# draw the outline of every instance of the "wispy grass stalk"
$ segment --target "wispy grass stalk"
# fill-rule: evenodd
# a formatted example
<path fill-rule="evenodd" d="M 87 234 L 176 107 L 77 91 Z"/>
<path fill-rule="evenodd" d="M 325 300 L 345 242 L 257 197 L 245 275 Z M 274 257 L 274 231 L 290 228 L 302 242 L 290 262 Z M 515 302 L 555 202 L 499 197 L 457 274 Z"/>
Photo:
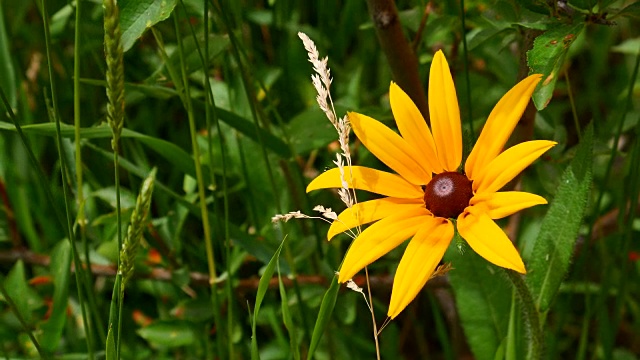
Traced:
<path fill-rule="evenodd" d="M 124 72 L 123 51 L 121 39 L 121 31 L 119 21 L 119 10 L 116 0 L 103 0 L 104 18 L 104 46 L 106 61 L 106 92 L 108 100 L 107 105 L 107 121 L 112 131 L 111 147 L 113 151 L 114 175 L 116 198 L 116 221 L 118 248 L 118 267 L 122 266 L 120 252 L 123 247 L 120 189 L 119 155 L 120 147 L 120 137 L 124 123 Z M 114 334 L 116 350 L 116 359 L 120 358 L 121 339 L 120 333 L 122 318 L 121 310 L 122 304 L 118 305 L 117 324 Z M 113 324 L 109 324 L 110 331 L 114 329 Z M 118 301 L 117 297 L 111 302 Z M 117 308 L 112 305 L 110 309 Z M 109 318 L 114 319 L 113 314 Z"/>
<path fill-rule="evenodd" d="M 86 283 L 86 278 L 83 273 L 83 267 L 79 257 L 72 225 L 72 220 L 71 211 L 68 199 L 67 186 L 69 183 L 67 175 L 67 164 L 63 154 L 61 130 L 58 107 L 58 100 L 55 82 L 55 73 L 53 68 L 51 52 L 51 39 L 49 23 L 49 17 L 46 2 L 42 0 L 41 5 L 45 42 L 46 54 L 49 76 L 52 101 L 52 106 L 51 113 L 56 126 L 56 143 L 61 169 L 61 175 L 62 181 L 61 185 L 63 192 L 66 219 L 61 221 L 67 237 L 70 242 L 75 269 L 76 286 L 81 309 L 83 323 L 86 333 L 86 339 L 88 354 L 90 359 L 94 359 L 93 342 L 93 334 L 87 318 L 85 298 L 82 289 L 83 283 L 87 289 L 90 285 Z"/>
<path fill-rule="evenodd" d="M 175 79 L 181 82 L 181 86 L 183 90 L 183 103 L 187 111 L 192 149 L 195 166 L 197 186 L 201 212 L 209 276 L 209 281 L 215 324 L 218 329 L 222 329 L 222 323 L 218 296 L 217 291 L 217 275 L 214 248 L 212 241 L 211 225 L 205 191 L 207 184 L 205 184 L 202 168 L 200 151 L 197 140 L 197 134 L 188 78 L 185 61 L 185 56 L 181 36 L 179 29 L 177 16 L 174 14 L 173 19 L 175 32 L 178 45 L 178 51 L 180 60 L 181 76 Z M 220 345 L 217 350 L 221 351 Z M 230 342 L 232 340 L 226 339 Z"/>

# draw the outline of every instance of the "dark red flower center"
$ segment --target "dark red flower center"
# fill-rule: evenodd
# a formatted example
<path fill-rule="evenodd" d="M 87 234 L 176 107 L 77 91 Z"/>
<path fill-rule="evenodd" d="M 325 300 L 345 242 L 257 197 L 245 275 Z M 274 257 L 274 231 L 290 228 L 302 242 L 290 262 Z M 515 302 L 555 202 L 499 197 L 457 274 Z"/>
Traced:
<path fill-rule="evenodd" d="M 445 172 L 435 175 L 424 189 L 424 200 L 426 208 L 432 212 L 436 216 L 446 218 L 455 218 L 462 213 L 469 204 L 469 202 L 473 195 L 472 186 L 472 182 L 468 179 L 466 175 L 456 172 Z"/>

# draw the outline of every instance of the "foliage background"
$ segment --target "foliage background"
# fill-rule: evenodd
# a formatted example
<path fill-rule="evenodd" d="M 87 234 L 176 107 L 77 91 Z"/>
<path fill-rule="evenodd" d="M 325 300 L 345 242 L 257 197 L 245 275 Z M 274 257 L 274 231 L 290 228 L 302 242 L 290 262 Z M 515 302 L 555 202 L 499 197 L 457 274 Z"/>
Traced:
<path fill-rule="evenodd" d="M 306 195 L 305 186 L 314 176 L 331 167 L 337 147 L 335 131 L 318 108 L 310 78 L 312 70 L 297 32 L 305 31 L 328 58 L 334 81 L 331 91 L 339 116 L 352 109 L 394 126 L 387 93 L 392 74 L 364 1 L 271 1 L 120 0 L 124 62 L 126 116 L 120 146 L 120 188 L 116 191 L 110 128 L 106 126 L 105 65 L 102 3 L 81 0 L 81 16 L 76 18 L 75 3 L 64 1 L 0 1 L 0 85 L 5 96 L 0 121 L 0 265 L 3 289 L 0 305 L 0 355 L 10 358 L 48 357 L 79 358 L 113 356 L 105 350 L 118 253 L 116 199 L 120 193 L 124 226 L 131 216 L 142 181 L 157 167 L 149 221 L 135 261 L 135 275 L 126 288 L 117 340 L 123 358 L 295 358 L 308 356 L 311 343 L 324 331 L 314 358 L 372 358 L 376 354 L 371 327 L 371 316 L 360 294 L 332 286 L 332 279 L 350 242 L 346 235 L 327 243 L 325 222 L 305 220 L 272 225 L 271 216 L 297 210 L 310 214 L 316 203 L 342 210 L 338 196 L 329 190 Z M 460 1 L 397 1 L 400 24 L 419 61 L 419 79 L 425 90 L 432 53 L 443 48 L 453 72 L 464 122 L 471 120 L 476 136 L 498 99 L 531 69 L 544 73 L 547 87 L 535 93 L 530 126 L 515 131 L 514 143 L 529 137 L 559 141 L 559 145 L 522 175 L 520 187 L 557 201 L 548 207 L 536 207 L 502 224 L 517 242 L 527 265 L 551 270 L 544 246 L 552 246 L 564 270 L 554 274 L 558 286 L 536 307 L 543 315 L 546 358 L 636 359 L 640 349 L 640 311 L 638 217 L 640 88 L 637 75 L 640 44 L 639 3 L 632 1 L 467 1 L 464 28 Z M 469 251 L 462 255 L 452 248 L 447 258 L 455 269 L 446 277 L 434 279 L 401 316 L 386 327 L 380 337 L 381 358 L 524 358 L 529 339 L 517 298 L 505 276 Z M 376 319 L 380 325 L 386 313 L 393 273 L 402 253 L 400 248 L 369 267 Z M 381 164 L 356 141 L 352 144 L 354 163 L 381 168 Z M 208 256 L 198 186 L 205 190 L 213 256 Z M 86 271 L 77 278 L 65 221 L 72 223 L 72 239 Z M 218 279 L 211 287 L 208 280 L 213 262 Z M 278 251 L 280 267 L 266 266 Z M 203 168 L 203 181 L 197 180 L 196 167 Z M 194 121 L 196 133 L 190 135 L 190 120 Z M 47 17 L 51 35 L 43 31 Z M 327 306 L 337 293 L 335 308 Z M 252 353 L 252 331 L 257 351 Z M 51 53 L 44 51 L 49 38 Z M 205 42 L 209 58 L 203 58 Z"/>

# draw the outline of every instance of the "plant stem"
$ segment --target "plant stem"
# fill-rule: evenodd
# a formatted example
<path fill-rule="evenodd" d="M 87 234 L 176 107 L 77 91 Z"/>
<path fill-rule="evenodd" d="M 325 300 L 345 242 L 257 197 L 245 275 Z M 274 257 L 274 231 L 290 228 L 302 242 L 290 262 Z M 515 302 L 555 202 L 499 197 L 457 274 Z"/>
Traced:
<path fill-rule="evenodd" d="M 410 97 L 414 102 L 422 114 L 426 122 L 429 123 L 429 111 L 427 97 L 423 85 L 420 80 L 418 60 L 404 34 L 400 23 L 397 9 L 393 0 L 367 0 L 367 5 L 374 27 L 378 40 L 388 62 L 395 80 L 398 84 Z"/>
<path fill-rule="evenodd" d="M 185 63 L 183 46 L 179 29 L 177 16 L 173 16 L 174 28 L 178 45 L 178 50 L 180 61 L 182 84 L 184 91 L 183 99 L 187 112 L 189 124 L 189 128 L 196 173 L 196 178 L 198 186 L 198 193 L 204 236 L 209 276 L 209 283 L 216 327 L 220 329 L 222 324 L 220 316 L 220 310 L 216 284 L 217 282 L 217 275 L 215 263 L 215 256 L 212 241 L 211 227 L 205 191 L 206 187 L 202 170 L 202 165 L 200 161 L 200 152 L 197 140 L 197 134 L 190 92 L 190 88 Z M 218 347 L 218 351 L 221 352 L 221 347 Z"/>
<path fill-rule="evenodd" d="M 369 278 L 368 267 L 365 266 L 365 273 L 367 289 L 369 300 L 371 314 L 372 318 L 373 332 L 376 351 L 377 360 L 380 360 L 380 351 L 378 337 L 378 331 L 376 322 L 372 296 L 371 293 Z"/>
<path fill-rule="evenodd" d="M 93 341 L 93 335 L 87 318 L 85 301 L 81 286 L 86 279 L 83 273 L 82 264 L 79 258 L 71 222 L 71 212 L 68 199 L 67 188 L 68 181 L 67 176 L 67 165 L 63 155 L 62 144 L 61 129 L 58 108 L 58 102 L 55 81 L 54 71 L 51 59 L 51 40 L 49 24 L 49 17 L 45 0 L 42 0 L 41 4 L 45 39 L 46 56 L 47 60 L 52 100 L 53 111 L 52 112 L 56 127 L 56 144 L 61 168 L 61 172 L 63 196 L 65 208 L 66 220 L 63 227 L 71 246 L 72 255 L 76 269 L 75 275 L 76 279 L 76 287 L 80 304 L 83 323 L 86 333 L 87 348 L 90 360 L 94 358 Z M 88 284 L 84 283 L 87 288 Z"/>
<path fill-rule="evenodd" d="M 512 283 L 521 302 L 526 326 L 529 333 L 528 344 L 527 359 L 535 359 L 533 360 L 543 359 L 543 354 L 544 342 L 540 319 L 540 315 L 536 307 L 531 294 L 521 275 L 512 270 L 505 269 L 508 278 Z"/>

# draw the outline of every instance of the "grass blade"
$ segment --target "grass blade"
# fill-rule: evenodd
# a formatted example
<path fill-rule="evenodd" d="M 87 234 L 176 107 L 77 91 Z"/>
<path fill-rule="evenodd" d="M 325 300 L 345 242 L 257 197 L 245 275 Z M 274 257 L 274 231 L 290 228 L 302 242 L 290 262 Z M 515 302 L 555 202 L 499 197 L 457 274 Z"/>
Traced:
<path fill-rule="evenodd" d="M 338 291 L 340 287 L 336 278 L 335 275 L 328 290 L 326 291 L 322 301 L 314 329 L 312 335 L 308 354 L 307 355 L 307 359 L 311 359 L 317 348 L 331 317 L 337 299 Z"/>
<path fill-rule="evenodd" d="M 261 358 L 259 357 L 256 333 L 256 322 L 259 311 L 271 279 L 275 271 L 279 256 L 286 240 L 286 237 L 280 245 L 267 265 L 263 274 L 259 281 L 254 308 L 252 323 L 251 355 L 251 359 L 255 360 Z"/>

